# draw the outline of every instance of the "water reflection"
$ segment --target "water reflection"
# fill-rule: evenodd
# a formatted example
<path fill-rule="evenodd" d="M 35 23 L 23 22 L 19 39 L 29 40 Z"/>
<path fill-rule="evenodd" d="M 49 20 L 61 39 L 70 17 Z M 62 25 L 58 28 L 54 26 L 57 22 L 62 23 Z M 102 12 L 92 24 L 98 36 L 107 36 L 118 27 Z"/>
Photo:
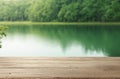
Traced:
<path fill-rule="evenodd" d="M 110 56 L 115 57 L 120 56 L 120 48 L 119 50 L 120 42 L 120 27 L 112 26 L 76 26 L 70 25 L 72 26 L 66 25 L 68 26 L 61 25 L 63 26 L 57 25 L 36 25 L 32 26 L 32 25 L 19 25 L 15 26 L 11 26 L 8 31 L 8 36 L 5 40 L 4 38 L 4 44 L 2 44 L 7 46 L 1 50 L 0 51 L 4 52 L 3 56 L 5 56 L 8 54 L 8 50 L 10 54 L 8 55 L 16 56 L 16 52 L 18 57 L 18 55 L 25 56 L 23 55 L 28 56 L 84 56 L 82 57 L 89 56 Z M 17 48 L 14 48 L 15 47 Z"/>

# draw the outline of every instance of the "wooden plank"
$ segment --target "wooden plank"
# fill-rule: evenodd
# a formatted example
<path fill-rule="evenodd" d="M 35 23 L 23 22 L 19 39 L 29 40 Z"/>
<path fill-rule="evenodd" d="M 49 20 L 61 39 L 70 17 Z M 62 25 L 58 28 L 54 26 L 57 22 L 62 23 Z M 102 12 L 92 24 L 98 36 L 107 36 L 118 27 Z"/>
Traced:
<path fill-rule="evenodd" d="M 120 58 L 111 58 L 113 57 L 107 58 L 76 58 L 72 57 L 64 58 L 60 58 L 38 57 L 12 57 L 14 58 L 6 57 L 1 57 L 0 60 L 0 79 L 120 79 Z"/>

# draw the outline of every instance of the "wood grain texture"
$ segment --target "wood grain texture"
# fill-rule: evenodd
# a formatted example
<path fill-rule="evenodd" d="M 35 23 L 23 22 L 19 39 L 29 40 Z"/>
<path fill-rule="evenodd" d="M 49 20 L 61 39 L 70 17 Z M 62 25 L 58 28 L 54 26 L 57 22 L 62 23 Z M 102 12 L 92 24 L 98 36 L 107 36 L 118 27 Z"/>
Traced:
<path fill-rule="evenodd" d="M 58 58 L 40 57 L 12 57 L 14 58 L 6 57 L 1 57 L 0 60 L 0 79 L 120 79 L 120 60 L 119 56 L 118 58 L 76 58 L 72 57 L 68 58 Z"/>

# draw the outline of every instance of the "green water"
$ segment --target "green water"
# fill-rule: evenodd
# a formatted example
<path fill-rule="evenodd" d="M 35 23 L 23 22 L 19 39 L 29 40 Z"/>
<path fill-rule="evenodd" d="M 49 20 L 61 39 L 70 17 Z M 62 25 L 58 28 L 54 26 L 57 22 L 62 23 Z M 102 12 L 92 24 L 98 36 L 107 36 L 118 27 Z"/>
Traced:
<path fill-rule="evenodd" d="M 118 26 L 88 26 L 70 25 L 11 25 L 7 31 L 6 32 L 7 36 L 2 38 L 1 42 L 2 48 L 0 48 L 0 56 L 36 56 L 41 57 L 39 56 L 46 57 L 119 57 L 120 55 L 120 27 Z"/>

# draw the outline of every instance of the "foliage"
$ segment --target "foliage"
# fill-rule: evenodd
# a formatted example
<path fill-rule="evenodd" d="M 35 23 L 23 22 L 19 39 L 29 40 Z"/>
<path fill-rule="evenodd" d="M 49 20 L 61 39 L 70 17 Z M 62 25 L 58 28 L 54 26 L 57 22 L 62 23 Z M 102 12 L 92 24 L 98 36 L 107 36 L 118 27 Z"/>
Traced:
<path fill-rule="evenodd" d="M 101 22 L 118 21 L 116 22 L 120 21 L 120 0 L 0 0 L 0 21 L 29 21 L 46 22 L 56 21 L 67 22 L 94 22 L 98 21 Z"/>
<path fill-rule="evenodd" d="M 0 26 L 0 49 L 2 47 L 1 42 L 2 37 L 3 39 L 3 36 L 6 36 L 5 31 L 6 28 L 4 26 Z"/>

